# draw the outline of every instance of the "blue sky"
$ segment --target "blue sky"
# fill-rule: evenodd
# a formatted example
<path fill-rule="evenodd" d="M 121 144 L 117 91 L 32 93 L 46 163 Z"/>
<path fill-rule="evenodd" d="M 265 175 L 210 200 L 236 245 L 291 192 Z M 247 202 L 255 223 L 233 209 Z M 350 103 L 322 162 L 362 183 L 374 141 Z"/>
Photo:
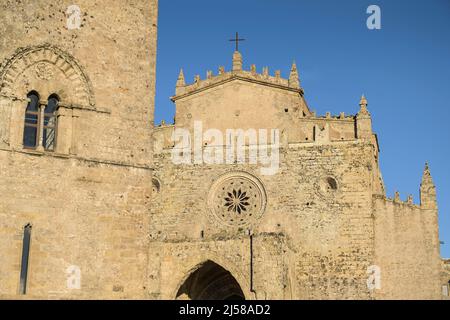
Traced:
<path fill-rule="evenodd" d="M 160 4 L 157 75 L 157 88 L 155 121 L 173 122 L 174 107 L 168 98 L 173 94 L 179 69 L 183 68 L 188 82 L 192 82 L 194 75 L 199 73 L 203 79 L 208 69 L 217 72 L 218 66 L 223 65 L 230 69 L 234 45 L 227 41 L 238 31 L 246 40 L 241 46 L 245 69 L 254 63 L 260 71 L 263 66 L 269 66 L 271 73 L 279 68 L 286 78 L 293 60 L 297 62 L 308 105 L 319 114 L 344 112 L 348 114 L 356 114 L 361 93 L 366 95 L 373 120 L 373 129 L 378 135 L 381 150 L 380 163 L 388 197 L 393 197 L 394 191 L 399 190 L 403 200 L 411 193 L 419 203 L 419 187 L 425 161 L 429 162 L 438 193 L 440 239 L 446 243 L 440 247 L 442 256 L 450 258 L 450 171 L 448 167 L 450 128 L 448 122 L 450 118 L 450 0 L 414 1 L 410 0 L 382 1 L 348 0 L 344 1 L 322 0 L 233 0 L 221 1 L 191 0 L 161 0 Z M 381 30 L 369 30 L 366 25 L 367 16 L 366 9 L 371 3 L 381 7 Z"/>

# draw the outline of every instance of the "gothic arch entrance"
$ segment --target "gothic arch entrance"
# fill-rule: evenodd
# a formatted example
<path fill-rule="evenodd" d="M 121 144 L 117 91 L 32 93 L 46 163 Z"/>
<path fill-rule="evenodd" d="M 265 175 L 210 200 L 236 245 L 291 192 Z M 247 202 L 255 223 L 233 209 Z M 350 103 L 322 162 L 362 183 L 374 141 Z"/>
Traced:
<path fill-rule="evenodd" d="M 245 300 L 245 296 L 239 284 L 229 271 L 212 261 L 209 260 L 204 263 L 186 279 L 179 289 L 176 296 L 177 299 L 196 300 Z"/>

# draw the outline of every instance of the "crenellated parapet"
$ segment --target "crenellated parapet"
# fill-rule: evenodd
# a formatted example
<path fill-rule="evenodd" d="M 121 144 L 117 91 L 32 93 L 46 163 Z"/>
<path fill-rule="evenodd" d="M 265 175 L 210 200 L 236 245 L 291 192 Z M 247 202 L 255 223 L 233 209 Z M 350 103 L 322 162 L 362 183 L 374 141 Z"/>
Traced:
<path fill-rule="evenodd" d="M 411 209 L 413 208 L 418 209 L 420 209 L 420 204 L 418 204 L 414 203 L 414 199 L 412 195 L 408 195 L 407 199 L 402 199 L 401 196 L 400 192 L 396 191 L 393 197 L 389 197 L 385 195 L 381 195 L 377 194 L 373 195 L 373 198 L 377 200 L 381 200 L 385 202 L 386 204 L 399 207 L 407 207 Z"/>
<path fill-rule="evenodd" d="M 239 79 L 244 81 L 255 82 L 261 84 L 298 92 L 299 94 L 303 95 L 305 91 L 301 88 L 298 71 L 295 61 L 292 65 L 289 78 L 281 78 L 281 70 L 276 70 L 274 75 L 270 75 L 268 67 L 263 67 L 261 73 L 258 73 L 256 65 L 252 64 L 250 70 L 243 70 L 243 59 L 241 53 L 236 50 L 233 55 L 232 66 L 232 70 L 228 71 L 222 66 L 219 67 L 216 75 L 210 70 L 206 71 L 206 76 L 203 80 L 200 75 L 195 75 L 193 82 L 188 84 L 184 76 L 183 70 L 181 70 L 177 81 L 175 94 L 172 98 L 172 102 L 180 98 L 224 83 L 235 79 Z"/>
<path fill-rule="evenodd" d="M 418 204 L 414 203 L 413 195 L 409 195 L 405 200 L 402 200 L 401 195 L 399 191 L 395 191 L 393 198 L 385 195 L 373 195 L 374 199 L 381 200 L 393 205 L 402 206 L 406 206 L 413 207 L 421 209 L 437 209 L 436 200 L 436 192 L 434 183 L 430 173 L 428 163 L 426 163 L 422 178 L 422 181 L 420 187 L 420 203 Z"/>

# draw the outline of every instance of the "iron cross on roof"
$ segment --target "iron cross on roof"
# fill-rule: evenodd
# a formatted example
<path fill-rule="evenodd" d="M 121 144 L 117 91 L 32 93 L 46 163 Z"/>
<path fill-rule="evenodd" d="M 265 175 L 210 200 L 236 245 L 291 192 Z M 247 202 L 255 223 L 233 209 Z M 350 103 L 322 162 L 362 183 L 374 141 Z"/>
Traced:
<path fill-rule="evenodd" d="M 230 39 L 229 41 L 235 42 L 236 44 L 236 51 L 240 51 L 238 50 L 239 48 L 239 43 L 240 41 L 244 41 L 247 39 L 240 39 L 237 31 L 236 34 L 235 39 Z"/>

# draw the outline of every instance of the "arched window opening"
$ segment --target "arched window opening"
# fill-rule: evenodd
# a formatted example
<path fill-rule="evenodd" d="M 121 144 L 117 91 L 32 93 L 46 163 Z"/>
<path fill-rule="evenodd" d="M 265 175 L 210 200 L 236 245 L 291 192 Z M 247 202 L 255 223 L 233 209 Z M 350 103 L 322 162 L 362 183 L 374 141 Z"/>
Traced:
<path fill-rule="evenodd" d="M 43 149 L 46 151 L 54 151 L 56 146 L 57 126 L 57 112 L 59 101 L 58 95 L 54 94 L 50 95 L 46 105 L 40 101 L 39 95 L 36 91 L 32 91 L 27 96 L 29 100 L 25 114 L 25 118 L 23 140 L 23 144 L 25 148 L 36 149 Z"/>
<path fill-rule="evenodd" d="M 28 272 L 29 256 L 31 237 L 31 232 L 32 228 L 31 224 L 27 224 L 24 228 L 23 240 L 22 249 L 21 270 L 20 273 L 20 289 L 19 287 L 20 294 L 24 295 L 26 294 L 27 284 Z"/>
<path fill-rule="evenodd" d="M 24 128 L 23 143 L 24 147 L 29 148 L 36 148 L 38 144 L 39 136 L 39 125 L 40 119 L 39 96 L 37 92 L 33 91 L 26 96 L 29 100 L 26 110 L 25 115 L 25 123 Z"/>
<path fill-rule="evenodd" d="M 48 99 L 48 103 L 44 110 L 43 136 L 43 145 L 45 150 L 50 151 L 54 151 L 56 144 L 56 130 L 57 128 L 56 123 L 57 121 L 56 112 L 59 101 L 59 98 L 55 95 L 51 95 Z"/>

